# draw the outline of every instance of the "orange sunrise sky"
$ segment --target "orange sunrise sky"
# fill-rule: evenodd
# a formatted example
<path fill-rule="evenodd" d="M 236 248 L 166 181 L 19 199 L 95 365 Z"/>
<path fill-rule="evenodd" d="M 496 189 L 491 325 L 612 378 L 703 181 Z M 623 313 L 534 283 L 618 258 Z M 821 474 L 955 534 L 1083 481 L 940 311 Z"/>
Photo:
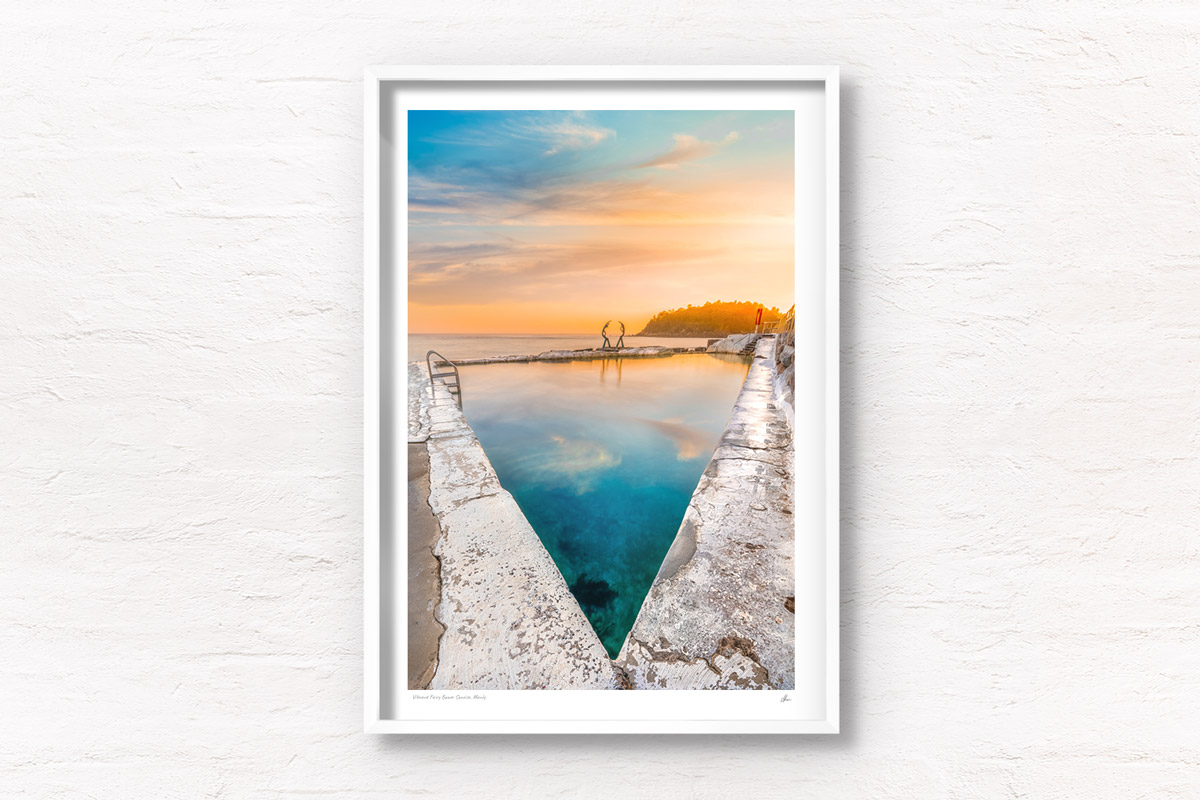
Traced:
<path fill-rule="evenodd" d="M 785 310 L 794 303 L 793 112 L 760 111 L 414 112 L 409 113 L 408 282 L 409 331 L 416 333 L 596 333 L 606 320 L 622 320 L 633 334 L 657 311 L 718 300 L 759 302 Z"/>

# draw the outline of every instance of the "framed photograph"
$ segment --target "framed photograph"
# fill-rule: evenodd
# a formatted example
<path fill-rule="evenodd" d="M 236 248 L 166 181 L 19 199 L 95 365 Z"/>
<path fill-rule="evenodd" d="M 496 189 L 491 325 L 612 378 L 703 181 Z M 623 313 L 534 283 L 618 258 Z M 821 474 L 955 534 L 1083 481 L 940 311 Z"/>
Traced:
<path fill-rule="evenodd" d="M 374 733 L 837 733 L 839 721 L 838 70 L 833 67 L 403 67 L 369 67 L 365 77 L 365 729 Z"/>

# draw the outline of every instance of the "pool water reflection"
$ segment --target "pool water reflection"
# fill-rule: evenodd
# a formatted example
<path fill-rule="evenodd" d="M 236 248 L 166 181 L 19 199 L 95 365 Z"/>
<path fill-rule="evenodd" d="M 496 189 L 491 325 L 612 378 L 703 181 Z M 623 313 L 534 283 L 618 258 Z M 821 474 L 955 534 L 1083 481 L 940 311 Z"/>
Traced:
<path fill-rule="evenodd" d="M 611 656 L 616 655 L 674 538 L 693 491 L 716 446 L 748 370 L 749 357 L 689 353 L 668 357 L 462 366 L 464 411 L 505 489 L 511 493 L 545 545 Z"/>

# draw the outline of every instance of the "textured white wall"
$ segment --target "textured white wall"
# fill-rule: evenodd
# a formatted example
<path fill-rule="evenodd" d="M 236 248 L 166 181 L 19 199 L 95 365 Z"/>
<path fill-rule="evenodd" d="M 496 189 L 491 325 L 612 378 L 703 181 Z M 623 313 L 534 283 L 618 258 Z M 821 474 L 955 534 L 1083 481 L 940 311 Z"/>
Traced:
<path fill-rule="evenodd" d="M 1200 499 L 1200 417 L 1199 12 L 1192 3 L 908 4 L 607 0 L 175 4 L 120 1 L 6 4 L 0 36 L 0 542 L 0 795 L 37 798 L 558 797 L 1192 798 L 1200 791 Z M 834 63 L 843 65 L 844 735 L 824 738 L 371 738 L 360 733 L 361 587 L 361 67 L 367 63 Z"/>

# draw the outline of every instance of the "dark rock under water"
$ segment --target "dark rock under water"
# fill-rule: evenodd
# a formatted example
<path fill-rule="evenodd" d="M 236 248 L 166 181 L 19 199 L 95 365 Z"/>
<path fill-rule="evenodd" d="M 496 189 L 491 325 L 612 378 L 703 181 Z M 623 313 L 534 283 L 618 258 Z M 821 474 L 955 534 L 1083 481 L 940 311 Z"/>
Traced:
<path fill-rule="evenodd" d="M 570 587 L 570 590 L 585 611 L 598 611 L 610 605 L 617 598 L 617 593 L 608 582 L 602 579 L 592 579 L 582 573 Z"/>

